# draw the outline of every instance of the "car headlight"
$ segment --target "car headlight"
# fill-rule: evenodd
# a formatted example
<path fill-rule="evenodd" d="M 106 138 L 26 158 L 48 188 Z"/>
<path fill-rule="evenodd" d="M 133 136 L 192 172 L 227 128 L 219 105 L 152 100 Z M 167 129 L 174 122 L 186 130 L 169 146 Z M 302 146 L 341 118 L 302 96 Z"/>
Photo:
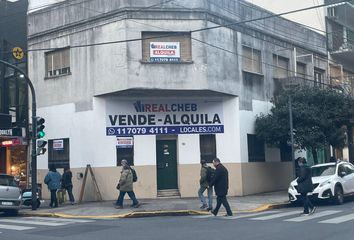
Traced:
<path fill-rule="evenodd" d="M 331 184 L 331 181 L 327 180 L 328 181 L 323 182 L 318 186 L 321 187 L 322 187 L 328 184 Z"/>

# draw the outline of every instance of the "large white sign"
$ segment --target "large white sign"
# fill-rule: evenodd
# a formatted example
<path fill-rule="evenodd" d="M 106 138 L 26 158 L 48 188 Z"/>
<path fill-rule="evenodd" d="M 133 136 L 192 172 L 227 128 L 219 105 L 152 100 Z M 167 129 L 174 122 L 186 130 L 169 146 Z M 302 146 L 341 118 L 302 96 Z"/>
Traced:
<path fill-rule="evenodd" d="M 109 99 L 106 104 L 106 135 L 113 136 L 125 136 L 155 134 L 192 134 L 215 133 L 224 133 L 223 108 L 222 100 L 182 100 L 177 99 L 173 100 L 147 100 L 125 101 Z"/>
<path fill-rule="evenodd" d="M 178 42 L 150 42 L 150 61 L 155 62 L 179 62 L 180 60 L 180 43 Z"/>

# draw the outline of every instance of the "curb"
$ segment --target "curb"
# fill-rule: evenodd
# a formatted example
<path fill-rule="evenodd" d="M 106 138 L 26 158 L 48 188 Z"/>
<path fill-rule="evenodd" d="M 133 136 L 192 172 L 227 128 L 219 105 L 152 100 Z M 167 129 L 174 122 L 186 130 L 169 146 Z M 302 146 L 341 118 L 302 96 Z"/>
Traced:
<path fill-rule="evenodd" d="M 108 219 L 131 218 L 155 217 L 168 216 L 177 216 L 210 215 L 209 212 L 193 210 L 160 210 L 158 211 L 150 211 L 132 212 L 124 214 L 104 215 L 87 216 L 81 215 L 76 215 L 61 213 L 60 212 L 56 213 L 39 213 L 31 212 L 19 213 L 19 215 L 27 217 L 49 217 L 66 218 L 89 219 Z M 288 201 L 283 203 L 269 204 L 265 204 L 257 208 L 252 210 L 238 211 L 233 211 L 235 214 L 240 213 L 253 213 L 260 212 L 273 209 L 286 208 L 290 207 L 291 205 Z"/>

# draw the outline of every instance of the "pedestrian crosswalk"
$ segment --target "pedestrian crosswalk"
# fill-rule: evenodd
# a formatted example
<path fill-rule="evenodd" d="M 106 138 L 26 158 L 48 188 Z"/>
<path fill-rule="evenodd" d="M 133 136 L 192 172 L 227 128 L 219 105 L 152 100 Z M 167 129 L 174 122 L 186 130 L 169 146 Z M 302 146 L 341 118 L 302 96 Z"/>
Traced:
<path fill-rule="evenodd" d="M 43 227 L 57 227 L 67 225 L 69 224 L 86 223 L 94 222 L 96 220 L 82 219 L 68 219 L 40 217 L 20 217 L 18 218 L 0 218 L 0 228 L 2 231 L 5 230 L 11 230 L 18 231 L 31 230 L 42 226 Z"/>
<path fill-rule="evenodd" d="M 274 210 L 262 212 L 254 213 L 237 214 L 237 215 L 230 217 L 221 217 L 223 216 L 214 217 L 213 215 L 193 216 L 193 218 L 198 219 L 205 219 L 212 218 L 233 221 L 231 220 L 242 219 L 252 221 L 280 221 L 292 223 L 300 223 L 310 221 L 315 221 L 321 224 L 337 224 L 349 222 L 354 222 L 354 213 L 341 210 L 318 210 L 315 214 L 309 215 L 302 215 L 300 210 L 290 210 L 286 209 L 284 210 Z"/>

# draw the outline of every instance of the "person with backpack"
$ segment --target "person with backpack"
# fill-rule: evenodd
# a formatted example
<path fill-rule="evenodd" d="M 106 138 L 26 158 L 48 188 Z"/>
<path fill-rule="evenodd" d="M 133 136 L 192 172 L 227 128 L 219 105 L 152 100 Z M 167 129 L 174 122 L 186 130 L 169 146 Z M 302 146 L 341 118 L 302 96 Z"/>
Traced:
<path fill-rule="evenodd" d="M 213 192 L 213 187 L 209 185 L 211 184 L 213 175 L 215 170 L 208 166 L 205 160 L 203 158 L 200 163 L 201 163 L 200 180 L 200 187 L 198 191 L 198 196 L 200 200 L 202 205 L 201 205 L 200 209 L 205 209 L 208 211 L 212 210 Z M 208 198 L 208 206 L 207 204 L 204 197 L 203 193 L 204 193 L 207 188 Z"/>
<path fill-rule="evenodd" d="M 120 191 L 119 196 L 115 204 L 117 209 L 122 209 L 123 207 L 123 203 L 125 194 L 127 193 L 130 198 L 133 202 L 132 207 L 138 208 L 140 205 L 137 199 L 133 190 L 133 182 L 137 182 L 137 176 L 135 170 L 131 168 L 128 164 L 127 160 L 123 159 L 124 160 L 121 160 L 122 169 L 120 179 L 117 188 Z"/>
<path fill-rule="evenodd" d="M 56 194 L 57 194 L 57 190 L 60 189 L 61 185 L 61 177 L 60 173 L 58 173 L 55 167 L 56 166 L 51 165 L 50 167 L 49 165 L 49 171 L 45 177 L 44 179 L 44 183 L 47 184 L 49 190 L 51 194 L 50 207 L 55 208 L 59 207 L 58 206 L 58 200 Z"/>

